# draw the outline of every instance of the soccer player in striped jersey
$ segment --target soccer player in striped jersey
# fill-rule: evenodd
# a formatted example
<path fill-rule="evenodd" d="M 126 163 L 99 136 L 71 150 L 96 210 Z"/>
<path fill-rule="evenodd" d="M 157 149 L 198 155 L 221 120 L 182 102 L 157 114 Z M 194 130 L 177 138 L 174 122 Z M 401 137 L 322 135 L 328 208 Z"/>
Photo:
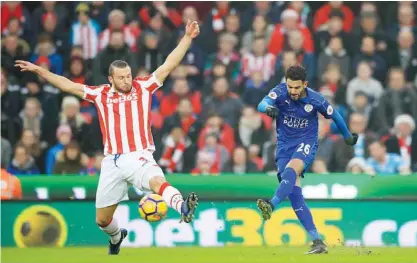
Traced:
<path fill-rule="evenodd" d="M 119 203 L 124 200 L 128 200 L 128 186 L 131 184 L 144 191 L 152 191 L 161 195 L 168 205 L 179 212 L 181 216 L 181 221 L 188 223 L 192 221 L 198 199 L 196 194 L 192 193 L 184 200 L 180 192 L 166 181 L 163 172 L 154 159 L 153 154 L 155 148 L 151 131 L 150 110 L 152 95 L 162 84 L 167 77 L 182 60 L 193 40 L 200 32 L 198 23 L 194 21 L 187 24 L 184 36 L 162 65 L 150 76 L 133 79 L 131 69 L 125 61 L 115 61 L 110 65 L 108 78 L 111 85 L 89 86 L 75 83 L 64 77 L 54 74 L 43 68 L 26 61 L 17 60 L 15 65 L 23 71 L 34 72 L 64 92 L 76 95 L 95 104 L 98 112 L 104 147 L 105 158 L 103 159 L 96 197 L 96 222 L 101 229 L 110 236 L 109 249 L 109 254 L 119 254 L 121 243 L 127 235 L 127 230 L 119 227 L 117 221 L 112 217 Z"/>

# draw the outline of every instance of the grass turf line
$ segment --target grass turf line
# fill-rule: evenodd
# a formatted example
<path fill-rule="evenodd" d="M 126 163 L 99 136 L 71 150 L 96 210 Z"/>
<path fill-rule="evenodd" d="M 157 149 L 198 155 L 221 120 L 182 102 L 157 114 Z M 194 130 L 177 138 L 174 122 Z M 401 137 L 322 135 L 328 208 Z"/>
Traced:
<path fill-rule="evenodd" d="M 391 263 L 395 262 L 402 263 L 417 263 L 417 248 L 398 248 L 394 247 L 384 248 L 366 248 L 338 247 L 331 249 L 327 255 L 303 255 L 307 248 L 303 247 L 233 247 L 211 248 L 186 247 L 166 248 L 122 248 L 119 256 L 108 256 L 106 247 L 67 247 L 63 248 L 1 248 L 1 263 L 106 263 L 110 262 L 125 263 L 182 263 L 186 262 L 199 263 L 252 263 L 256 262 L 269 263 L 289 262 L 294 263 L 342 263 L 347 262 L 352 263 L 356 262 L 361 263 Z"/>

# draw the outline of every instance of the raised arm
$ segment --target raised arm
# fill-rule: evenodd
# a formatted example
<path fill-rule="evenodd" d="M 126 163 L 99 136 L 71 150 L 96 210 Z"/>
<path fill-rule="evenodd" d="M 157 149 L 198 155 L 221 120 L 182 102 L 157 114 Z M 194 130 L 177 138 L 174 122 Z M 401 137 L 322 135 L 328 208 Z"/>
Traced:
<path fill-rule="evenodd" d="M 70 93 L 74 95 L 78 96 L 82 98 L 84 97 L 84 88 L 82 84 L 75 83 L 64 77 L 53 73 L 41 67 L 26 61 L 20 60 L 15 61 L 15 67 L 19 67 L 23 71 L 29 71 L 34 73 L 38 75 L 43 78 L 57 88 L 67 93 Z"/>
<path fill-rule="evenodd" d="M 169 55 L 163 64 L 154 72 L 154 76 L 155 76 L 159 83 L 163 83 L 169 74 L 180 64 L 184 57 L 191 44 L 193 39 L 199 35 L 200 31 L 199 26 L 197 21 L 192 22 L 188 21 L 185 34 L 177 46 Z"/>

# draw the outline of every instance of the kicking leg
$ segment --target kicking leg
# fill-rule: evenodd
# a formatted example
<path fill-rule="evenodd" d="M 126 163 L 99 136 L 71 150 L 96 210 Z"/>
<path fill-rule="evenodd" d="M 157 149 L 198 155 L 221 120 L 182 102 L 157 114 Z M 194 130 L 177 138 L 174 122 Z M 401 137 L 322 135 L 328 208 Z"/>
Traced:
<path fill-rule="evenodd" d="M 327 247 L 321 239 L 317 231 L 315 224 L 314 224 L 312 215 L 310 210 L 306 204 L 304 198 L 302 194 L 302 190 L 298 183 L 294 188 L 292 193 L 288 197 L 291 202 L 293 209 L 299 220 L 306 230 L 313 241 L 313 245 L 312 245 L 310 250 L 305 254 L 314 254 L 327 253 Z"/>
<path fill-rule="evenodd" d="M 281 174 L 281 181 L 273 197 L 270 201 L 267 201 L 259 199 L 257 205 L 261 212 L 264 220 L 270 219 L 272 212 L 285 198 L 291 194 L 295 185 L 297 180 L 299 180 L 299 175 L 303 172 L 304 168 L 304 162 L 299 159 L 292 159 L 288 164 L 285 169 Z"/>
<path fill-rule="evenodd" d="M 123 240 L 127 235 L 127 229 L 120 229 L 118 225 L 117 220 L 113 218 L 114 213 L 118 205 L 116 204 L 107 207 L 101 208 L 96 208 L 96 223 L 100 228 L 104 232 L 110 236 L 109 249 L 109 254 L 119 254 L 121 244 Z"/>
<path fill-rule="evenodd" d="M 165 177 L 159 176 L 154 176 L 149 180 L 149 184 L 150 188 L 153 192 L 157 193 L 162 196 L 165 202 L 171 207 L 180 213 L 182 218 L 181 220 L 187 223 L 191 222 L 194 216 L 195 210 L 198 204 L 198 198 L 196 194 L 192 193 L 187 197 L 185 202 L 180 192 L 176 188 L 172 186 L 166 181 Z"/>

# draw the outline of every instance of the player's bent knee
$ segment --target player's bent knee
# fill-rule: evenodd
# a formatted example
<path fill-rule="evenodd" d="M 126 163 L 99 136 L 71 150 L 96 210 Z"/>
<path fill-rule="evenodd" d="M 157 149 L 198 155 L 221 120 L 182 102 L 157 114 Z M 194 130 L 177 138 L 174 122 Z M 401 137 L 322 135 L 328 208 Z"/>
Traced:
<path fill-rule="evenodd" d="M 155 176 L 151 178 L 149 182 L 150 188 L 153 192 L 158 193 L 160 192 L 160 189 L 163 184 L 167 182 L 165 178 L 166 177 L 160 176 Z"/>
<path fill-rule="evenodd" d="M 96 224 L 101 227 L 105 227 L 111 223 L 112 217 L 111 215 L 110 217 L 104 216 L 96 216 Z"/>
<path fill-rule="evenodd" d="M 297 176 L 297 177 L 303 172 L 305 167 L 304 166 L 304 161 L 303 161 L 300 159 L 293 159 L 287 164 L 286 168 L 291 168 L 296 172 Z"/>

